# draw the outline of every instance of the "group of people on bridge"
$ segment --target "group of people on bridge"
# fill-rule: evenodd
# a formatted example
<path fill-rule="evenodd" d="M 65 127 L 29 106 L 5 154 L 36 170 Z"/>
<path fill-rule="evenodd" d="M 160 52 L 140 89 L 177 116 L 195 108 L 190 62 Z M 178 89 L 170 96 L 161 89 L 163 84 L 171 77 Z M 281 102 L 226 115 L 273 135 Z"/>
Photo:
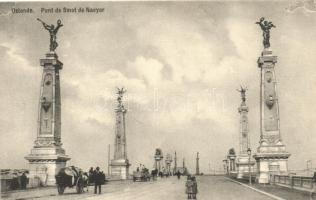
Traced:
<path fill-rule="evenodd" d="M 187 178 L 186 185 L 185 183 L 186 188 L 186 192 L 188 200 L 189 199 L 196 199 L 196 195 L 198 192 L 196 177 L 194 176 L 188 175 Z"/>
<path fill-rule="evenodd" d="M 92 166 L 89 171 L 88 178 L 89 176 L 89 183 L 94 183 L 94 193 L 97 194 L 97 189 L 98 191 L 98 193 L 101 194 L 101 185 L 105 183 L 105 175 L 103 171 L 102 170 L 101 172 L 99 167 L 96 167 L 95 171 L 93 167 Z"/>

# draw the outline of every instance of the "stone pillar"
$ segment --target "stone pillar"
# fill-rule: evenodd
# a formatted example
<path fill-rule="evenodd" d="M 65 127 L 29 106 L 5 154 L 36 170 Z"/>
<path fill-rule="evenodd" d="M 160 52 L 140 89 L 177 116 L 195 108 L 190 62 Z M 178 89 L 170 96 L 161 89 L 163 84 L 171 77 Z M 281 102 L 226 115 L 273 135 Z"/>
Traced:
<path fill-rule="evenodd" d="M 63 65 L 58 59 L 57 53 L 53 52 L 46 53 L 46 58 L 40 60 L 40 65 L 43 66 L 39 105 L 38 114 L 38 122 L 37 137 L 35 141 L 35 144 L 29 155 L 24 158 L 29 161 L 30 167 L 30 186 L 35 187 L 38 183 L 42 185 L 55 186 L 55 175 L 59 172 L 60 168 L 65 167 L 66 161 L 70 159 L 65 153 L 65 151 L 62 147 L 61 138 L 61 109 L 60 86 L 59 70 L 61 70 Z"/>
<path fill-rule="evenodd" d="M 274 55 L 270 49 L 264 49 L 261 55 L 258 60 L 258 66 L 261 70 L 260 95 L 260 136 L 259 147 L 257 148 L 257 152 L 254 156 L 255 160 L 256 159 L 258 171 L 258 178 L 259 183 L 269 183 L 269 178 L 271 173 L 286 174 L 288 170 L 287 163 L 287 159 L 289 158 L 290 154 L 285 150 L 285 146 L 282 142 L 280 131 L 279 108 L 278 103 L 277 88 L 277 84 L 274 67 L 278 57 Z"/>
<path fill-rule="evenodd" d="M 129 168 L 130 164 L 128 158 L 127 160 L 126 138 L 126 136 L 125 115 L 127 111 L 124 107 L 123 103 L 122 102 L 123 95 L 126 91 L 122 88 L 123 89 L 118 89 L 118 99 L 117 97 L 118 105 L 116 109 L 115 108 L 116 116 L 115 141 L 114 146 L 114 159 L 110 161 L 112 162 L 110 163 L 111 169 L 111 179 L 116 180 L 125 180 L 129 178 Z"/>
<path fill-rule="evenodd" d="M 230 148 L 232 149 L 229 149 L 227 156 L 228 164 L 230 173 L 231 172 L 235 172 L 236 169 L 235 168 L 236 163 L 235 162 L 236 158 L 236 154 L 234 148 Z"/>
<path fill-rule="evenodd" d="M 174 164 L 174 168 L 173 173 L 174 175 L 177 171 L 177 155 L 175 151 Z"/>
<path fill-rule="evenodd" d="M 246 89 L 241 87 L 240 93 L 241 92 L 242 101 L 240 106 L 238 109 L 238 111 L 240 115 L 240 134 L 239 138 L 240 146 L 239 153 L 236 159 L 237 175 L 237 179 L 242 179 L 246 173 L 249 173 L 249 164 L 252 172 L 255 162 L 256 161 L 250 160 L 249 161 L 249 157 L 247 153 L 248 148 L 250 148 L 250 144 L 248 124 L 248 112 L 249 110 L 247 105 L 246 104 Z"/>
<path fill-rule="evenodd" d="M 224 173 L 228 174 L 228 163 L 227 159 L 224 159 L 223 162 Z"/>
<path fill-rule="evenodd" d="M 160 171 L 161 173 L 161 162 L 163 158 L 163 154 L 161 149 L 157 148 L 155 152 L 154 158 L 155 160 L 155 169 L 159 170 L 158 171 L 158 175 Z"/>
<path fill-rule="evenodd" d="M 196 175 L 200 175 L 199 166 L 199 152 L 197 152 L 196 163 Z"/>
<path fill-rule="evenodd" d="M 236 160 L 236 156 L 232 156 L 231 158 L 232 166 L 232 171 L 236 171 L 236 162 L 235 162 Z"/>
<path fill-rule="evenodd" d="M 173 160 L 172 161 L 172 157 L 169 153 L 168 155 L 167 153 L 165 161 L 166 166 L 166 170 L 169 176 L 170 174 L 171 176 L 171 164 Z"/>

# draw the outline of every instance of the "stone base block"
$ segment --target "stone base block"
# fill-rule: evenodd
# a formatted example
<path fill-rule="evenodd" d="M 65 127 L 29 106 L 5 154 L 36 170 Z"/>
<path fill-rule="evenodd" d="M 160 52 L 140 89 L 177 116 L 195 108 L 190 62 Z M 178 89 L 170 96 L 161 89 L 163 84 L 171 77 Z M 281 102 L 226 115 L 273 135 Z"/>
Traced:
<path fill-rule="evenodd" d="M 287 174 L 288 172 L 288 168 L 287 161 L 290 154 L 286 152 L 277 152 L 279 153 L 273 152 L 275 153 L 258 153 L 253 157 L 256 159 L 258 172 L 257 175 L 257 179 L 259 183 L 269 183 L 270 181 L 270 174 Z"/>
<path fill-rule="evenodd" d="M 129 164 L 128 160 L 112 160 L 111 163 L 111 179 L 114 180 L 125 180 L 129 179 L 129 168 L 130 164 Z"/>
<path fill-rule="evenodd" d="M 43 148 L 35 148 L 31 150 L 31 154 L 25 157 L 29 162 L 29 187 L 48 186 L 54 186 L 56 182 L 55 181 L 55 176 L 59 171 L 61 168 L 66 166 L 66 162 L 70 159 L 67 155 L 63 154 L 58 154 L 58 152 L 64 152 L 64 150 L 59 147 L 47 147 Z"/>
<path fill-rule="evenodd" d="M 237 179 L 243 179 L 245 175 L 249 174 L 249 169 L 250 167 L 250 172 L 254 172 L 254 168 L 255 162 L 256 161 L 252 160 L 251 159 L 249 163 L 249 157 L 246 155 L 241 155 L 237 157 L 237 163 L 236 161 L 237 171 Z"/>

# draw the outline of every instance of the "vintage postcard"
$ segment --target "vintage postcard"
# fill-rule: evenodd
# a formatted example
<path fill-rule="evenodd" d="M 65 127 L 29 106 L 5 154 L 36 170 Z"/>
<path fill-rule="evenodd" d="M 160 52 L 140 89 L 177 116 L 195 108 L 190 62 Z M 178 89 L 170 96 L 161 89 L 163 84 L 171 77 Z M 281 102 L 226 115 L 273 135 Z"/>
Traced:
<path fill-rule="evenodd" d="M 181 200 L 186 199 L 215 200 L 316 199 L 316 154 L 315 150 L 316 110 L 315 98 L 316 84 L 316 2 L 312 0 L 274 1 L 118 1 L 78 2 L 74 1 L 22 2 L 0 2 L 0 137 L 1 199 L 68 199 Z"/>

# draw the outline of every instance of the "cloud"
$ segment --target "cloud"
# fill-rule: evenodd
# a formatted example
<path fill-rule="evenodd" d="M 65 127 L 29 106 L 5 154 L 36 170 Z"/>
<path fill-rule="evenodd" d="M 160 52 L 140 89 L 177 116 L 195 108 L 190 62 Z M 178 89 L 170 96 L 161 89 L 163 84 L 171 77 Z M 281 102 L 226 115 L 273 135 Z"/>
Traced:
<path fill-rule="evenodd" d="M 65 25 L 58 35 L 59 46 L 57 50 L 64 67 L 60 73 L 62 102 L 62 140 L 67 153 L 73 158 L 69 163 L 85 168 L 98 165 L 105 167 L 107 161 L 106 154 L 108 144 L 114 145 L 114 138 L 116 95 L 116 87 L 126 87 L 127 92 L 124 98 L 125 105 L 128 110 L 126 118 L 127 125 L 128 155 L 134 167 L 139 163 L 145 163 L 148 167 L 152 167 L 154 148 L 161 147 L 165 153 L 178 152 L 179 158 L 178 163 L 184 156 L 190 169 L 194 169 L 195 152 L 200 150 L 202 171 L 207 171 L 209 161 L 217 168 L 222 166 L 221 161 L 230 147 L 238 148 L 239 126 L 239 116 L 237 109 L 240 103 L 240 97 L 236 90 L 240 84 L 248 86 L 247 101 L 249 108 L 251 143 L 255 149 L 259 138 L 259 85 L 260 73 L 256 61 L 262 48 L 261 39 L 261 30 L 253 23 L 259 14 L 266 14 L 267 10 L 256 4 L 210 4 L 204 3 L 166 5 L 154 4 L 132 7 L 119 4 L 109 5 L 107 15 L 65 15 L 63 21 Z M 6 140 L 2 140 L 1 148 L 17 154 L 13 164 L 8 154 L 3 153 L 5 162 L 9 168 L 27 163 L 22 157 L 29 152 L 35 138 L 39 92 L 42 69 L 37 61 L 47 50 L 47 35 L 41 39 L 44 30 L 31 27 L 23 28 L 26 21 L 12 18 L 8 31 L 0 31 L 0 56 L 2 60 L 0 71 L 1 95 L 1 138 L 13 137 L 19 145 L 24 147 L 17 152 Z M 281 14 L 278 30 L 283 32 L 281 38 L 274 34 L 272 40 L 280 55 L 276 70 L 279 77 L 281 125 L 284 140 L 295 157 L 300 159 L 303 147 L 296 144 L 288 138 L 296 138 L 312 152 L 311 130 L 315 129 L 310 111 L 315 109 L 310 93 L 315 85 L 313 58 L 315 44 L 308 39 L 314 36 L 312 26 L 302 23 L 295 29 L 290 29 L 294 22 Z M 297 124 L 290 113 L 295 113 L 301 119 Z M 285 8 L 281 5 L 273 8 L 279 11 Z M 42 48 L 33 48 L 35 43 Z M 303 22 L 307 19 L 297 16 Z M 223 10 L 232 11 L 224 14 Z M 313 155 L 310 153 L 303 158 Z"/>
<path fill-rule="evenodd" d="M 137 56 L 134 62 L 128 62 L 127 67 L 129 68 L 126 70 L 136 73 L 140 79 L 143 79 L 148 85 L 157 87 L 161 82 L 163 77 L 162 72 L 163 67 L 164 67 L 162 63 L 161 64 L 158 60 L 151 58 L 146 59 L 142 56 Z"/>
<path fill-rule="evenodd" d="M 286 11 L 292 13 L 290 12 L 294 12 L 298 10 L 298 9 L 302 9 L 307 12 L 315 12 L 316 10 L 316 4 L 315 0 L 295 0 L 291 1 L 289 5 L 286 9 Z"/>

